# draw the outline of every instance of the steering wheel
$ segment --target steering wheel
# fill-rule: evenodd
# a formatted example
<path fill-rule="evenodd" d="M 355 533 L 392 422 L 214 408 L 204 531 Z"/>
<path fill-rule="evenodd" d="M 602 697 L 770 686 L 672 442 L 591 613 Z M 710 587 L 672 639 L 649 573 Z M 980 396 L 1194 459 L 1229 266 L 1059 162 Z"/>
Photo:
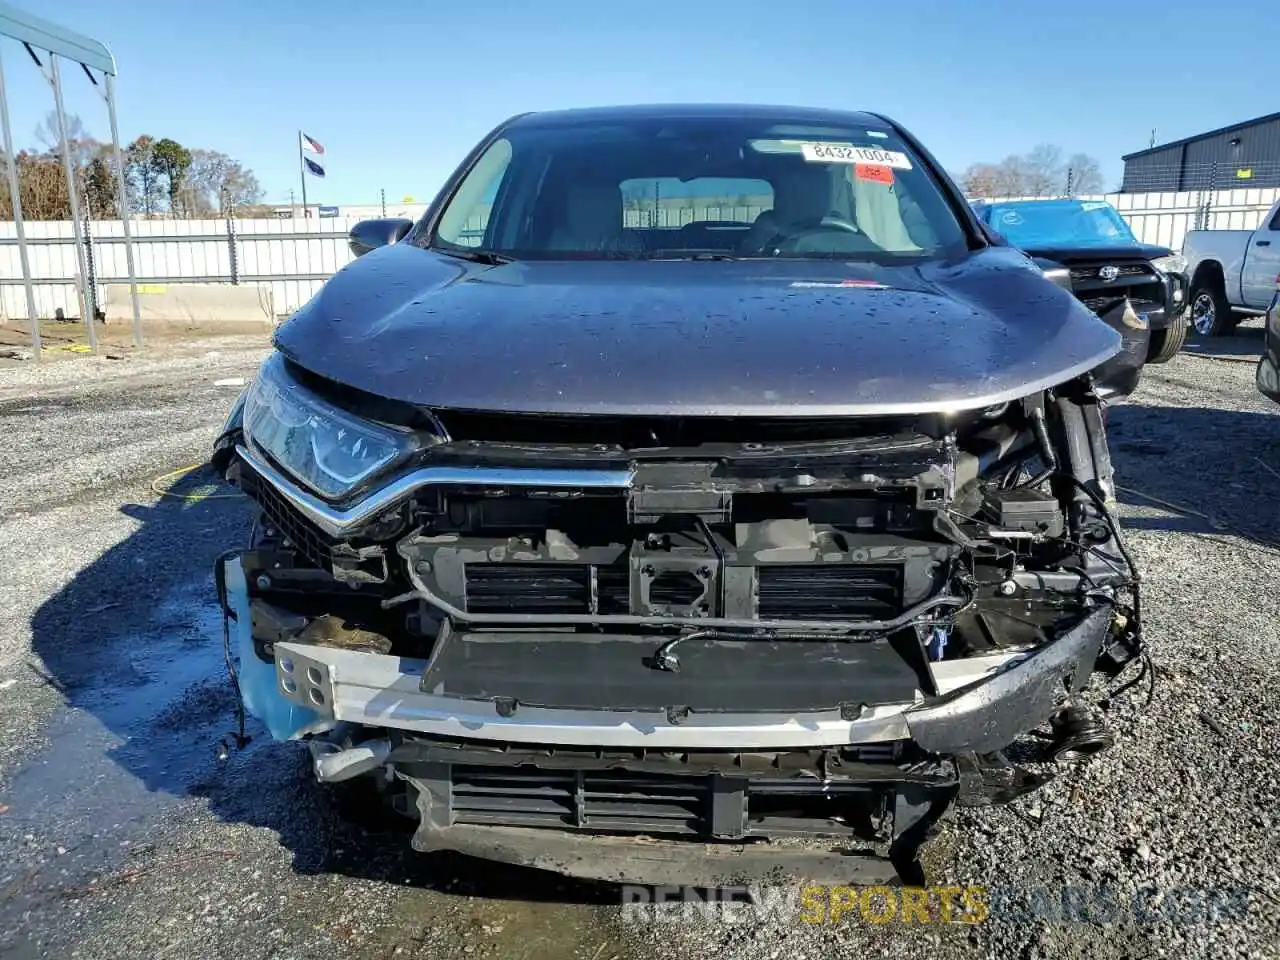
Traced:
<path fill-rule="evenodd" d="M 807 219 L 789 225 L 785 234 L 781 235 L 782 239 L 775 241 L 774 246 L 777 251 L 793 251 L 805 239 L 814 234 L 836 231 L 862 236 L 861 232 L 854 223 L 837 216 L 829 215 L 824 217 Z"/>
<path fill-rule="evenodd" d="M 834 215 L 830 215 L 820 218 L 800 221 L 792 225 L 794 229 L 793 236 L 799 236 L 809 233 L 829 229 L 833 229 L 856 234 L 861 232 L 856 225 L 849 221 Z"/>

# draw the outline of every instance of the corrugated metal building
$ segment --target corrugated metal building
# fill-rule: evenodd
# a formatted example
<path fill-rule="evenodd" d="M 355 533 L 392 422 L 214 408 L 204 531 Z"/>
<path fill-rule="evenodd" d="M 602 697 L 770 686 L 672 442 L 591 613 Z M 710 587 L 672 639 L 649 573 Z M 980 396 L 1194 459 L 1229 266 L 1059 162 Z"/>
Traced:
<path fill-rule="evenodd" d="M 1266 188 L 1280 186 L 1280 113 L 1275 113 L 1123 156 L 1125 167 L 1121 191 L 1127 193 L 1242 188 Z"/>

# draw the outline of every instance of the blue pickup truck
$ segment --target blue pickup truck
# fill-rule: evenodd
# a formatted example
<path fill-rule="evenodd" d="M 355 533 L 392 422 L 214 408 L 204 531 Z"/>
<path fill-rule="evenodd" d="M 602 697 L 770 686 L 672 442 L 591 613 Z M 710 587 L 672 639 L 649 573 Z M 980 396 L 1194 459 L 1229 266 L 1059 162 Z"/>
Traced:
<path fill-rule="evenodd" d="M 1185 310 L 1187 282 L 1183 258 L 1166 247 L 1140 243 L 1119 213 L 1105 201 L 1068 198 L 972 202 L 971 206 L 985 225 L 1046 267 L 1055 266 L 1069 270 L 1072 292 L 1099 316 L 1128 304 L 1151 330 L 1146 363 L 1166 363 L 1182 349 L 1188 330 Z"/>

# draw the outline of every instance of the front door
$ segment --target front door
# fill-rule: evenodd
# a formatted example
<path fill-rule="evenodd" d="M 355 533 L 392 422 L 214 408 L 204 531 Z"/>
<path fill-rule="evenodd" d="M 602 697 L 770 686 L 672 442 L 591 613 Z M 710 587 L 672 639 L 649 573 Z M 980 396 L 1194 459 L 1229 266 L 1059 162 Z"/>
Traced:
<path fill-rule="evenodd" d="M 1273 217 L 1266 227 L 1255 232 L 1249 242 L 1241 278 L 1242 296 L 1246 307 L 1263 310 L 1267 308 L 1276 292 L 1277 277 L 1280 273 L 1280 208 L 1277 208 Z"/>

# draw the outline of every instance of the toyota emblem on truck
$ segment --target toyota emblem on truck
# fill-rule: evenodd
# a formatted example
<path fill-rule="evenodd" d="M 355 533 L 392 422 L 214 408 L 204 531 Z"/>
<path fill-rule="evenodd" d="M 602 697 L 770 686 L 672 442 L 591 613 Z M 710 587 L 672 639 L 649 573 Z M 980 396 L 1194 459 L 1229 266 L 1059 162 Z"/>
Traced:
<path fill-rule="evenodd" d="M 1113 265 L 1107 265 L 1099 268 L 1099 277 L 1106 282 L 1111 282 L 1118 278 L 1120 272 L 1119 268 Z"/>

